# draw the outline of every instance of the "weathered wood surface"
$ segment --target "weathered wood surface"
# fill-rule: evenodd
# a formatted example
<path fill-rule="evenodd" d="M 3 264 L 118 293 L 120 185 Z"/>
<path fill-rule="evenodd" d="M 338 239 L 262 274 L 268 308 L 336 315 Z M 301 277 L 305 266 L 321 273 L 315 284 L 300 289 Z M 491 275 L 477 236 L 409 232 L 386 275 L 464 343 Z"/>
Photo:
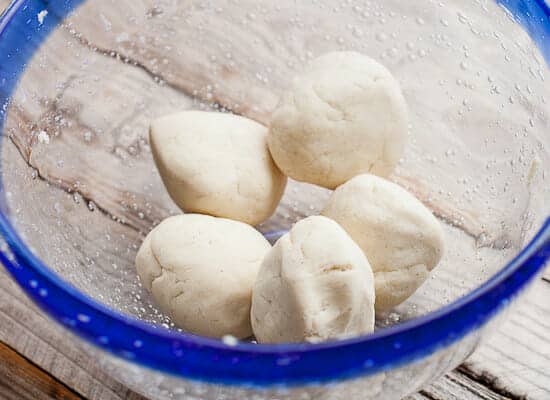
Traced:
<path fill-rule="evenodd" d="M 98 400 L 103 399 L 124 399 L 137 400 L 141 398 L 110 378 L 95 363 L 82 353 L 78 349 L 57 324 L 50 320 L 25 296 L 14 281 L 8 276 L 6 271 L 2 269 L 0 273 L 0 341 L 5 343 L 73 390 L 88 399 Z M 22 390 L 30 390 L 33 385 L 33 381 L 22 381 L 0 373 L 0 382 L 4 385 L 19 385 L 23 386 Z"/>
<path fill-rule="evenodd" d="M 131 265 L 131 247 L 139 244 L 139 236 L 175 209 L 164 192 L 158 175 L 154 172 L 147 142 L 147 125 L 151 118 L 174 110 L 199 106 L 207 100 L 265 122 L 274 103 L 265 100 L 275 98 L 298 67 L 316 53 L 335 49 L 334 41 L 326 41 L 320 32 L 340 32 L 341 28 L 319 15 L 324 29 L 307 29 L 293 24 L 298 15 L 312 23 L 319 10 L 299 5 L 273 10 L 273 18 L 231 14 L 237 10 L 255 10 L 255 6 L 226 7 L 223 11 L 191 2 L 185 5 L 195 12 L 189 13 L 177 3 L 160 6 L 150 1 L 114 2 L 102 0 L 85 4 L 49 39 L 47 48 L 26 71 L 9 113 L 5 130 L 27 163 L 35 169 L 35 175 L 77 196 L 130 229 L 116 228 L 116 234 L 126 236 L 124 265 Z M 493 272 L 516 252 L 538 223 L 541 214 L 537 207 L 548 186 L 539 182 L 545 176 L 537 166 L 548 154 L 539 150 L 538 143 L 550 140 L 547 136 L 519 138 L 513 133 L 522 129 L 532 113 L 537 117 L 531 122 L 541 133 L 548 122 L 546 115 L 536 102 L 512 109 L 516 115 L 506 120 L 486 120 L 502 114 L 500 108 L 510 105 L 488 102 L 483 91 L 471 93 L 471 88 L 453 87 L 453 97 L 467 97 L 481 110 L 474 118 L 456 117 L 463 109 L 434 110 L 433 105 L 449 103 L 449 88 L 436 89 L 430 102 L 420 101 L 423 86 L 416 80 L 404 79 L 403 88 L 415 101 L 411 101 L 414 135 L 403 164 L 393 179 L 412 189 L 449 225 L 459 226 L 458 230 L 449 229 L 449 244 L 461 243 L 462 248 L 449 249 L 444 268 L 438 268 L 439 277 L 453 283 L 451 292 L 430 286 L 423 299 L 423 313 L 463 293 L 483 280 L 475 272 L 482 268 Z M 386 60 L 399 78 L 428 75 L 408 57 Z M 462 69 L 456 65 L 441 65 L 439 61 L 421 65 L 432 68 L 429 84 Z M 492 63 L 493 47 L 482 43 L 468 61 L 480 66 Z M 498 76 L 499 92 L 514 93 L 522 103 L 528 100 L 507 81 L 516 79 L 522 70 L 513 69 L 508 80 Z M 284 201 L 274 225 L 298 214 L 292 210 L 308 206 Z M 60 238 L 59 245 L 38 249 L 47 262 L 55 261 L 54 248 L 75 247 L 69 239 Z M 501 48 L 526 45 L 528 38 L 517 29 L 517 43 L 502 37 Z M 283 40 L 272 31 L 289 24 L 295 38 Z M 454 137 L 453 131 L 475 132 L 481 123 L 486 124 L 484 135 Z M 29 233 L 38 237 L 48 232 L 56 239 L 55 223 Z M 346 48 L 360 48 L 364 40 L 348 33 Z M 448 168 L 433 168 L 436 157 L 450 157 L 458 160 L 442 163 Z M 535 82 L 530 91 L 537 97 L 549 82 Z M 508 145 L 539 157 L 518 155 L 500 147 Z M 376 54 L 383 51 L 385 45 L 376 39 L 369 50 Z M 484 89 L 488 85 L 486 76 L 471 78 Z M 270 66 L 269 82 L 260 72 Z M 437 141 L 433 141 L 433 129 L 439 129 Z M 56 79 L 43 79 L 45 70 Z M 340 18 L 352 21 L 353 16 L 340 14 Z M 321 201 L 322 196 L 300 196 Z M 238 37 L 238 47 L 228 39 Z M 459 279 L 453 271 L 464 270 Z M 461 170 L 459 179 L 455 170 L 458 164 Z M 490 26 L 482 25 L 475 28 L 487 30 Z M 484 212 L 474 209 L 483 204 Z M 289 60 L 281 66 L 281 57 Z M 234 104 L 238 94 L 239 108 Z"/>
<path fill-rule="evenodd" d="M 550 346 L 548 321 L 550 317 L 550 284 L 540 280 L 534 286 L 509 321 L 502 325 L 486 344 L 479 349 L 463 366 L 449 373 L 430 386 L 412 396 L 407 400 L 518 400 L 522 399 L 547 400 L 550 395 L 550 381 L 548 377 L 550 362 Z M 0 269 L 0 341 L 6 343 L 71 389 L 87 399 L 100 400 L 141 400 L 141 397 L 114 381 L 82 354 L 61 329 L 36 308 L 4 271 Z M 21 381 L 0 373 L 0 385 L 22 385 L 21 390 L 31 390 Z"/>
<path fill-rule="evenodd" d="M 45 185 L 53 185 L 63 190 L 53 195 L 66 209 L 67 219 L 86 212 L 91 200 L 99 211 L 86 218 L 87 223 L 100 225 L 139 244 L 141 233 L 175 209 L 167 197 L 157 196 L 162 193 L 160 181 L 152 169 L 145 135 L 147 122 L 158 114 L 211 101 L 264 122 L 275 101 L 278 89 L 301 61 L 300 56 L 309 52 L 308 42 L 325 43 L 317 34 L 293 43 L 293 48 L 278 48 L 276 42 L 270 42 L 268 29 L 257 20 L 250 22 L 263 42 L 230 49 L 231 57 L 227 57 L 227 49 L 216 49 L 227 29 L 202 35 L 199 47 L 188 44 L 199 38 L 193 28 L 202 21 L 187 20 L 177 37 L 166 37 L 161 34 L 165 27 L 161 18 L 149 31 L 141 32 L 139 21 L 133 20 L 130 27 L 117 19 L 117 15 L 140 15 L 145 19 L 155 18 L 160 12 L 170 16 L 171 9 L 161 9 L 146 1 L 109 3 L 103 15 L 78 15 L 57 33 L 59 46 L 49 46 L 48 71 L 57 73 L 61 80 L 41 79 L 40 70 L 29 71 L 36 92 L 57 96 L 41 98 L 28 93 L 24 107 L 18 107 L 11 113 L 12 141 L 22 156 L 19 160 L 32 166 Z M 531 399 L 547 399 L 550 395 L 548 327 L 550 284 L 541 280 L 535 286 L 526 303 L 498 333 L 463 366 L 412 398 L 419 399 L 517 399 L 524 395 Z M 135 399 L 139 397 L 112 380 L 82 355 L 50 321 L 32 305 L 2 271 L 0 275 L 0 339 L 85 397 L 95 399 Z M 483 219 L 447 199 L 443 200 L 429 187 L 439 178 L 428 181 L 406 174 L 395 178 L 417 189 L 417 194 L 433 207 L 442 218 L 453 221 L 467 233 L 481 239 Z M 131 264 L 131 253 L 121 252 L 114 243 L 100 264 Z M 479 245 L 502 244 L 503 228 L 491 225 Z M 86 65 L 95 65 L 94 74 L 76 79 L 71 73 L 84 65 L 83 59 Z M 263 76 L 256 77 L 256 71 L 267 64 L 274 66 L 267 85 Z M 83 246 L 87 238 L 76 236 L 59 246 Z M 180 41 L 187 44 L 180 52 L 165 47 Z M 529 199 L 520 199 L 515 203 L 520 211 L 529 206 Z M 50 144 L 38 140 L 36 132 L 47 132 Z M 65 191 L 80 195 L 80 203 L 75 203 Z M 211 56 L 224 61 L 212 70 Z M 248 55 L 252 47 L 261 57 L 251 60 Z M 21 167 L 18 171 L 31 177 L 32 170 Z M 67 46 L 78 56 L 66 57 Z M 57 123 L 57 116 L 67 121 L 66 127 Z M 292 60 L 294 66 L 279 63 L 283 59 Z M 90 109 L 105 117 L 97 121 Z M 118 277 L 126 271 L 107 271 Z M 37 206 L 34 217 L 44 218 Z M 133 293 L 135 289 L 129 276 L 127 282 Z M 280 55 L 279 60 L 273 57 L 272 48 Z M 65 164 L 62 170 L 57 164 L 61 158 Z M 239 30 L 231 34 L 240 34 L 247 40 L 245 33 Z M 477 163 L 471 163 L 472 171 L 480 167 Z M 426 160 L 424 167 L 429 170 L 431 161 Z M 232 60 L 248 60 L 236 65 Z M 285 24 L 283 17 L 274 23 Z M 181 60 L 195 60 L 192 65 Z M 65 134 L 57 135 L 60 126 Z M 243 75 L 247 86 L 243 89 Z"/>
<path fill-rule="evenodd" d="M 58 399 L 74 400 L 83 399 L 79 395 L 28 360 L 24 358 L 17 352 L 0 341 L 0 398 L 7 400 L 43 400 Z"/>
<path fill-rule="evenodd" d="M 337 48 L 361 48 L 361 43 L 368 42 L 372 53 L 379 54 L 386 50 L 382 42 L 354 36 L 342 27 L 356 22 L 342 12 L 339 18 L 322 18 L 323 9 L 300 3 L 289 4 L 266 18 L 262 17 L 262 6 L 250 0 L 239 4 L 238 10 L 250 10 L 249 14 L 236 12 L 232 4 L 220 0 L 218 8 L 191 2 L 184 7 L 195 10 L 191 14 L 176 3 L 159 4 L 149 0 L 113 2 L 102 0 L 85 4 L 66 22 L 65 31 L 87 48 L 133 66 L 153 77 L 163 88 L 152 85 L 151 89 L 165 94 L 152 93 L 147 100 L 137 96 L 134 102 L 116 104 L 117 91 L 131 92 L 142 85 L 135 73 L 108 88 L 95 83 L 106 81 L 102 71 L 97 71 L 97 80 L 80 83 L 75 89 L 69 73 L 65 82 L 37 81 L 40 93 L 55 93 L 56 84 L 60 96 L 45 107 L 20 109 L 13 114 L 20 129 L 14 133 L 14 141 L 29 163 L 44 177 L 72 190 L 74 182 L 79 182 L 81 193 L 112 215 L 139 228 L 148 228 L 151 222 L 165 215 L 166 203 L 151 204 L 139 191 L 141 173 L 149 166 L 139 154 L 144 138 L 128 132 L 117 137 L 118 143 L 101 143 L 109 148 L 109 153 L 99 146 L 88 146 L 80 135 L 62 135 L 51 147 L 38 142 L 31 133 L 43 130 L 54 136 L 57 129 L 51 118 L 59 114 L 75 122 L 69 131 L 89 131 L 92 138 L 123 126 L 129 121 L 140 117 L 145 124 L 149 117 L 180 108 L 190 95 L 196 101 L 213 102 L 223 107 L 266 123 L 281 91 L 308 57 Z M 443 157 L 446 150 L 454 148 L 459 154 L 469 154 L 470 160 L 462 166 L 461 175 L 471 180 L 470 184 L 486 185 L 480 174 L 490 161 L 498 168 L 513 162 L 512 156 L 489 161 L 486 153 L 494 150 L 471 138 L 459 140 L 454 136 L 452 124 L 458 124 L 465 132 L 484 124 L 488 136 L 508 132 L 510 147 L 528 145 L 512 134 L 526 128 L 525 122 L 531 120 L 539 130 L 550 123 L 544 117 L 531 119 L 544 113 L 533 105 L 504 121 L 467 119 L 450 115 L 460 109 L 436 109 L 448 105 L 449 87 L 431 92 L 429 102 L 417 97 L 411 105 L 415 139 L 394 179 L 410 188 L 442 218 L 451 222 L 478 239 L 482 246 L 520 246 L 523 235 L 513 231 L 529 230 L 517 220 L 536 200 L 529 195 L 532 182 L 514 178 L 535 168 L 532 163 L 514 163 L 518 172 L 508 184 L 521 187 L 514 202 L 505 196 L 496 197 L 483 188 L 466 195 L 464 184 L 457 181 L 454 171 L 433 168 L 433 157 L 421 157 L 430 145 L 430 155 Z M 426 72 L 426 63 L 419 65 L 407 61 L 409 54 L 385 61 L 402 82 L 406 93 L 415 96 L 419 87 L 447 79 L 451 70 L 461 71 L 458 64 L 438 65 L 449 61 L 440 59 Z M 506 48 L 527 43 L 524 35 L 501 37 L 502 43 L 477 47 L 469 62 L 479 69 L 496 55 L 495 46 Z M 494 116 L 500 104 L 487 102 L 485 95 L 477 95 L 468 88 L 457 87 L 452 83 L 455 98 L 468 98 L 473 107 L 483 111 L 479 115 Z M 517 69 L 514 76 L 498 77 L 496 83 L 488 82 L 485 76 L 474 77 L 475 83 L 483 87 L 498 84 L 503 97 L 517 95 L 512 83 L 522 79 L 523 71 Z M 63 71 L 73 71 L 79 59 L 60 57 L 58 63 L 48 66 L 63 76 Z M 60 172 L 56 165 L 59 154 L 64 154 L 66 164 L 94 167 L 95 174 L 83 168 Z M 106 114 L 104 121 L 93 120 L 90 113 L 79 113 L 78 105 L 95 106 Z M 133 174 L 128 178 L 123 158 L 134 152 Z M 533 82 L 534 96 L 550 90 L 548 82 Z M 120 199 L 131 199 L 139 211 L 133 213 L 121 208 Z M 58 47 L 49 49 L 65 55 L 69 38 L 62 38 Z M 341 34 L 345 44 L 325 39 L 326 33 Z M 492 206 L 482 214 L 475 208 L 475 204 L 490 201 Z M 403 80 L 407 76 L 429 76 L 430 82 Z M 454 197 L 441 192 L 437 182 L 448 182 L 447 192 L 453 192 Z M 426 21 L 424 35 L 428 37 L 436 21 Z M 457 10 L 450 7 L 441 12 L 456 18 Z M 290 37 L 283 41 L 277 32 L 286 28 Z M 503 214 L 507 220 L 496 223 L 495 213 Z M 432 139 L 433 129 L 440 130 L 437 144 Z M 141 220 L 137 215 L 146 209 L 151 213 Z M 462 38 L 472 46 L 480 44 L 469 38 Z M 493 27 L 480 25 L 474 28 L 489 31 Z M 84 151 L 64 152 L 68 147 Z M 178 29 L 170 29 L 170 23 L 177 24 Z M 408 168 L 412 159 L 415 167 Z"/>
<path fill-rule="evenodd" d="M 346 46 L 337 43 L 336 48 L 360 48 L 366 37 L 359 38 L 341 30 L 346 21 L 323 18 L 316 14 L 320 9 L 296 2 L 292 8 L 279 10 L 271 19 L 261 18 L 262 8 L 254 3 L 240 4 L 239 9 L 253 10 L 247 15 L 226 16 L 235 9 L 229 4 L 219 8 L 203 7 L 192 2 L 187 5 L 195 13 L 187 13 L 175 4 L 158 5 L 152 1 L 113 2 L 104 0 L 105 8 L 95 2 L 84 5 L 65 25 L 67 35 L 76 38 L 84 47 L 144 71 L 160 85 L 152 84 L 149 99 L 137 96 L 131 101 L 120 103 L 115 101 L 132 91 L 140 94 L 145 76 L 130 71 L 111 87 L 96 84 L 108 80 L 107 71 L 97 70 L 82 82 L 74 82 L 74 74 L 67 74 L 65 81 L 35 79 L 37 93 L 58 93 L 59 97 L 46 104 L 40 104 L 40 99 L 27 99 L 38 104 L 17 109 L 10 114 L 14 124 L 21 128 L 13 132 L 13 140 L 27 161 L 42 176 L 66 189 L 74 190 L 74 183 L 78 181 L 78 191 L 112 216 L 140 229 L 147 229 L 151 223 L 165 216 L 168 205 L 157 199 L 153 203 L 142 195 L 143 182 L 150 183 L 148 158 L 140 156 L 145 138 L 123 129 L 129 120 L 136 126 L 146 123 L 150 117 L 184 107 L 192 96 L 196 102 L 211 102 L 266 123 L 279 93 L 288 83 L 289 79 L 308 57 L 335 48 L 334 40 L 325 40 L 325 32 L 341 33 Z M 448 103 L 449 88 L 432 92 L 429 103 L 417 97 L 412 105 L 415 139 L 394 179 L 411 189 L 441 217 L 478 239 L 480 246 L 520 246 L 529 223 L 517 224 L 518 218 L 538 201 L 528 188 L 533 182 L 518 178 L 537 170 L 534 163 L 514 163 L 516 171 L 507 184 L 518 188 L 514 202 L 507 196 L 494 196 L 485 189 L 481 172 L 494 161 L 496 169 L 515 162 L 512 156 L 490 161 L 486 154 L 492 150 L 470 138 L 466 141 L 454 137 L 452 124 L 457 124 L 467 132 L 482 124 L 497 137 L 504 131 L 509 134 L 509 146 L 536 145 L 519 141 L 512 133 L 529 128 L 524 123 L 531 120 L 538 130 L 549 124 L 542 110 L 533 109 L 533 104 L 505 121 L 477 120 L 451 115 L 461 107 L 450 110 L 433 108 Z M 419 66 L 407 61 L 409 54 L 403 54 L 401 58 L 386 61 L 399 78 L 406 76 L 429 76 L 431 81 L 445 81 L 451 68 L 460 70 L 458 65 L 441 66 L 434 62 L 433 71 L 425 71 L 426 63 Z M 445 157 L 446 150 L 454 148 L 460 154 L 469 154 L 470 159 L 462 167 L 461 175 L 480 185 L 480 190 L 466 193 L 465 183 L 457 181 L 454 171 L 433 168 L 433 156 Z M 66 56 L 67 44 L 78 47 L 59 34 L 58 46 L 48 49 L 59 54 L 57 62 L 49 61 L 49 70 L 64 76 L 63 71 L 77 71 L 82 59 Z M 525 44 L 525 34 L 476 50 L 469 62 L 480 68 L 494 56 L 494 46 L 506 48 Z M 488 103 L 484 95 L 477 95 L 467 88 L 453 87 L 455 98 L 469 98 L 481 115 L 494 116 L 501 105 Z M 512 84 L 522 71 L 516 70 L 516 75 L 488 83 L 485 76 L 472 78 L 481 86 L 498 85 L 503 97 L 517 95 Z M 57 137 L 60 126 L 54 122 L 54 117 L 65 118 L 73 123 L 64 130 L 80 135 L 67 134 Z M 431 83 L 403 80 L 405 93 L 415 96 L 419 86 Z M 104 121 L 93 120 L 91 113 L 82 112 L 78 107 L 85 105 L 104 113 Z M 550 90 L 548 82 L 534 82 L 530 89 L 536 96 Z M 289 15 L 307 19 L 303 24 L 322 24 L 314 29 L 297 28 Z M 99 136 L 119 130 L 113 140 L 90 146 Z M 52 138 L 52 146 L 39 142 L 34 133 L 47 132 Z M 386 46 L 379 41 L 368 41 L 374 54 L 382 53 Z M 292 37 L 284 41 L 273 31 L 278 28 L 287 28 Z M 482 214 L 473 205 L 491 200 L 491 207 Z M 136 204 L 136 210 L 123 209 L 120 199 Z M 66 168 L 62 171 L 56 166 L 60 154 L 64 155 Z M 440 129 L 438 142 L 434 143 L 431 136 L 434 129 Z M 503 214 L 508 220 L 496 222 L 495 213 Z M 448 182 L 445 192 L 440 192 L 438 182 Z M 133 158 L 132 173 L 128 175 L 128 158 Z M 456 18 L 456 10 L 445 8 L 444 12 Z M 427 20 L 425 36 L 429 36 L 432 23 Z M 178 30 L 170 29 L 167 22 L 178 24 Z M 422 157 L 429 145 L 431 157 Z M 438 126 L 432 122 L 446 116 Z M 491 26 L 480 26 L 475 28 L 489 30 Z M 415 168 L 408 168 L 412 159 Z"/>

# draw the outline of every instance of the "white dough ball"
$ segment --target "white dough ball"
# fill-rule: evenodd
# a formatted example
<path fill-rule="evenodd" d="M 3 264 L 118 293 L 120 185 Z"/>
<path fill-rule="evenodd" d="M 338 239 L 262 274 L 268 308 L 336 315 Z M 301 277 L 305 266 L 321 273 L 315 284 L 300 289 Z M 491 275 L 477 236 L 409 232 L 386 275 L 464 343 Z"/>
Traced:
<path fill-rule="evenodd" d="M 306 341 L 315 342 L 329 339 L 342 338 L 373 332 L 374 326 L 374 304 L 375 300 L 373 274 L 367 259 L 361 250 L 336 222 L 321 216 L 313 216 L 302 220 L 295 224 L 291 231 L 280 238 L 265 258 L 253 289 L 251 317 L 253 331 L 259 343 L 301 342 Z"/>
<path fill-rule="evenodd" d="M 376 293 L 376 311 L 386 311 L 401 303 L 414 293 L 419 286 L 426 280 L 430 272 L 439 263 L 444 251 L 444 241 L 442 228 L 439 222 L 421 202 L 400 186 L 377 176 L 365 174 L 353 178 L 335 190 L 321 214 L 338 222 L 362 249 L 374 270 Z"/>
<path fill-rule="evenodd" d="M 171 197 L 178 206 L 185 211 L 207 214 L 236 220 L 256 225 L 270 217 L 276 208 L 283 193 L 286 183 L 286 178 L 273 162 L 267 146 L 267 128 L 256 122 L 246 118 L 225 113 L 193 111 L 186 111 L 159 118 L 153 122 L 150 129 L 150 139 L 153 155 L 163 181 Z"/>
<path fill-rule="evenodd" d="M 252 288 L 262 261 L 271 246 L 261 234 L 249 225 L 240 222 L 198 214 L 186 214 L 167 218 L 151 231 L 145 239 L 136 257 L 136 268 L 141 281 L 162 311 L 171 317 L 176 325 L 191 333 L 219 338 L 225 335 L 232 335 L 238 338 L 245 338 L 251 335 L 250 313 Z"/>
<path fill-rule="evenodd" d="M 407 136 L 408 116 L 407 107 L 398 82 L 384 66 L 367 56 L 354 52 L 333 52 L 324 55 L 314 60 L 303 73 L 295 78 L 290 88 L 282 97 L 272 116 L 268 141 L 270 151 L 278 167 L 288 176 L 296 180 L 312 183 L 332 189 L 356 175 L 368 172 L 385 177 L 392 172 L 404 150 Z"/>

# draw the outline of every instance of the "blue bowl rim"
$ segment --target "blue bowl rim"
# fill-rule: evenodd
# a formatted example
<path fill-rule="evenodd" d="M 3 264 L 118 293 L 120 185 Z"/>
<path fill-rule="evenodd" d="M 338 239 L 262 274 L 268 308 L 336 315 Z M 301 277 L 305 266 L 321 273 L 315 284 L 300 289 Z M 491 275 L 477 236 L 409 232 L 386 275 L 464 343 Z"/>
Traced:
<path fill-rule="evenodd" d="M 4 203 L 0 215 L 0 232 L 6 243 L 0 254 L 0 260 L 27 294 L 47 313 L 74 333 L 108 352 L 150 368 L 179 376 L 208 382 L 253 387 L 312 385 L 373 374 L 398 367 L 410 362 L 418 360 L 454 343 L 485 324 L 541 271 L 550 254 L 550 217 L 526 247 L 510 262 L 486 282 L 459 299 L 429 314 L 365 336 L 339 341 L 311 344 L 259 345 L 240 342 L 236 345 L 230 345 L 218 340 L 173 331 L 149 324 L 111 309 L 87 296 L 56 274 L 31 252 L 9 221 Z M 11 23 L 27 29 L 41 41 L 82 0 L 53 2 L 35 0 L 15 0 L 0 18 L 0 46 Z M 502 2 L 520 21 L 539 44 L 548 36 L 536 37 L 539 23 L 532 20 L 534 6 L 539 16 L 545 17 L 543 35 L 550 33 L 550 10 L 543 0 L 511 0 Z M 18 54 L 26 43 L 12 38 L 4 43 L 8 56 Z M 56 17 L 43 24 L 32 20 L 43 8 Z M 26 57 L 22 56 L 14 65 L 17 75 L 21 74 L 35 47 Z M 7 101 L 15 86 L 18 76 L 12 76 L 12 85 L 0 93 Z M 0 109 L 0 128 L 6 112 Z M 0 79 L 3 72 L 0 62 Z M 525 23 L 535 23 L 534 27 Z"/>

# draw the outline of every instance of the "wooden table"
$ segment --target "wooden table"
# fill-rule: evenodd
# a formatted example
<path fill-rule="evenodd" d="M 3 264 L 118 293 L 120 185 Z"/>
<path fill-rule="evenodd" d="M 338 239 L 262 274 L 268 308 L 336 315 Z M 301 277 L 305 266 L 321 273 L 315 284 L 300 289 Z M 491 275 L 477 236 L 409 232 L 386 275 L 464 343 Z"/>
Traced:
<path fill-rule="evenodd" d="M 65 337 L 60 329 L 41 312 L 37 308 L 8 276 L 4 270 L 0 269 L 0 399 L 15 399 L 41 400 L 62 398 L 69 399 L 117 400 L 124 399 L 138 400 L 143 398 L 113 380 L 89 360 Z M 476 352 L 466 363 L 407 400 L 521 400 L 546 400 L 550 398 L 550 327 L 548 323 L 550 315 L 550 269 L 534 285 L 520 307 L 489 341 Z"/>
<path fill-rule="evenodd" d="M 62 330 L 37 309 L 10 278 L 4 270 L 0 267 L 0 399 L 102 399 L 143 399 L 140 395 L 134 393 L 109 377 L 81 353 L 72 342 L 67 340 Z M 534 285 L 520 306 L 506 323 L 466 363 L 415 395 L 408 400 L 450 400 L 454 399 L 517 400 L 522 399 L 545 400 L 550 398 L 550 296 L 550 268 Z M 6 6 L 8 0 L 0 0 L 0 11 Z"/>

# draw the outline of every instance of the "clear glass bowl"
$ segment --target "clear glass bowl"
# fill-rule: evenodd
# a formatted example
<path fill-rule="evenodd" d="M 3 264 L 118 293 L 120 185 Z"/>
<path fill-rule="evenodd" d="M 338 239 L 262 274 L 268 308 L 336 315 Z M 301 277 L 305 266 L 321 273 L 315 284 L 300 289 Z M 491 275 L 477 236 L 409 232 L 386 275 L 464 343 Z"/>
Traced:
<path fill-rule="evenodd" d="M 471 353 L 512 300 L 541 269 L 550 252 L 549 183 L 550 86 L 545 58 L 550 61 L 550 10 L 543 0 L 489 1 L 459 0 L 440 3 L 429 0 L 331 1 L 151 1 L 15 1 L 0 19 L 0 111 L 2 147 L 0 212 L 1 261 L 32 299 L 70 332 L 81 347 L 122 383 L 153 398 L 354 399 L 399 399 L 458 365 Z M 411 112 L 410 145 L 392 179 L 415 193 L 443 221 L 448 249 L 440 266 L 412 298 L 388 314 L 377 316 L 377 332 L 368 336 L 319 344 L 285 345 L 230 344 L 181 332 L 157 309 L 139 283 L 134 270 L 134 256 L 144 235 L 163 218 L 178 211 L 163 190 L 146 138 L 150 119 L 180 109 L 228 110 L 267 123 L 278 96 L 298 70 L 314 56 L 337 49 L 351 49 L 366 53 L 386 64 L 402 84 Z M 319 212 L 329 191 L 291 181 L 276 215 L 258 228 L 273 240 L 299 218 Z"/>

